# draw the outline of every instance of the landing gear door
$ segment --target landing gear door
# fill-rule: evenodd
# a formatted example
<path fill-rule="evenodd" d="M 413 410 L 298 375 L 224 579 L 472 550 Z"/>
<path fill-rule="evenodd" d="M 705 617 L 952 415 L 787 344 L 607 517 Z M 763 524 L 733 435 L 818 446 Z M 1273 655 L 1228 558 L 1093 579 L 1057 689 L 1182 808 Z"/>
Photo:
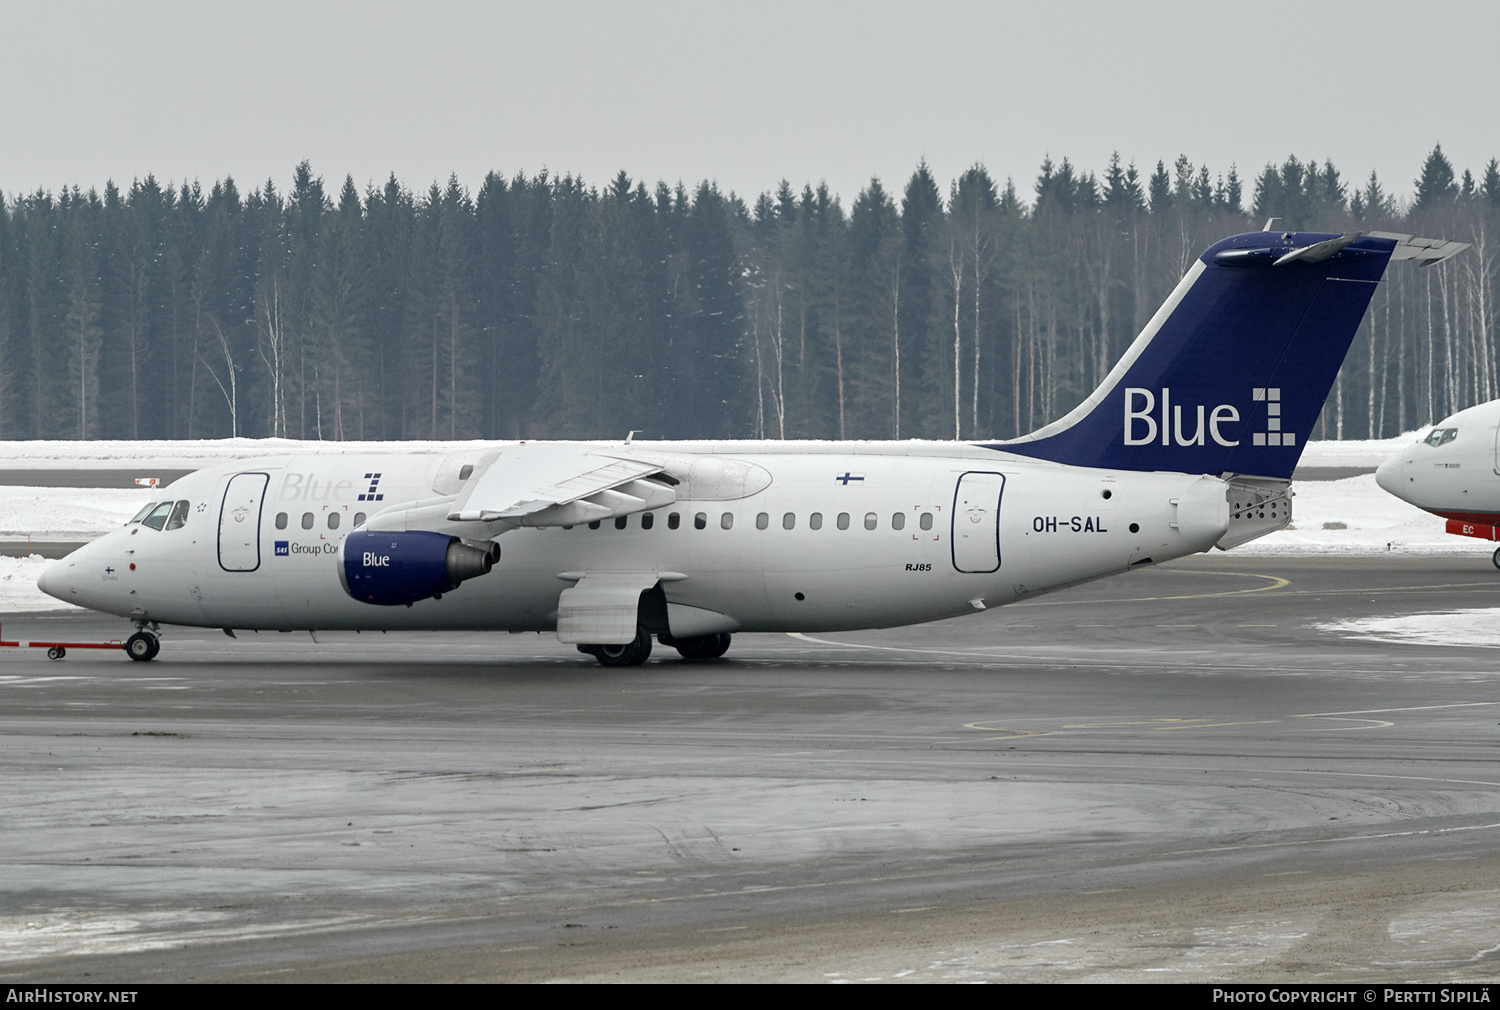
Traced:
<path fill-rule="evenodd" d="M 270 475 L 263 473 L 241 473 L 233 476 L 228 483 L 222 503 L 218 535 L 219 564 L 223 570 L 233 572 L 248 572 L 257 570 L 260 565 L 260 525 L 262 504 Z"/>
<path fill-rule="evenodd" d="M 1001 561 L 999 547 L 999 513 L 1004 484 L 1004 475 L 992 472 L 968 472 L 961 476 L 957 485 L 951 517 L 952 529 L 951 539 L 953 564 L 957 571 L 968 573 L 991 573 L 999 570 Z"/>

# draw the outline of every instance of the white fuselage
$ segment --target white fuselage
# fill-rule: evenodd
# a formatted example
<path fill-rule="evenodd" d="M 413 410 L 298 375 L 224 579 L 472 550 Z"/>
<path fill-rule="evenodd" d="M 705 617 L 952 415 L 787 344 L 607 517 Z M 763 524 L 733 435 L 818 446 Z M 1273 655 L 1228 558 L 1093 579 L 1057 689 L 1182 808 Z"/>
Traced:
<path fill-rule="evenodd" d="M 587 573 L 658 572 L 676 635 L 723 631 L 823 631 L 904 625 L 975 612 L 1023 597 L 1209 549 L 1226 531 L 1225 481 L 1199 475 L 1098 470 L 1063 465 L 959 443 L 720 443 L 635 443 L 639 447 L 739 461 L 770 479 L 762 486 L 687 482 L 667 507 L 587 525 L 515 528 L 497 538 L 503 555 L 492 571 L 438 597 L 406 606 L 377 606 L 350 598 L 340 581 L 341 544 L 362 514 L 455 491 L 460 463 L 495 447 L 491 444 L 446 453 L 316 454 L 245 460 L 195 473 L 160 491 L 160 501 L 188 502 L 188 519 L 176 528 L 155 529 L 136 521 L 71 554 L 43 575 L 43 590 L 80 605 L 140 621 L 242 629 L 441 629 L 550 630 L 557 626 L 560 593 Z M 228 495 L 235 474 L 267 474 L 258 515 Z M 372 474 L 381 500 L 371 501 Z"/>

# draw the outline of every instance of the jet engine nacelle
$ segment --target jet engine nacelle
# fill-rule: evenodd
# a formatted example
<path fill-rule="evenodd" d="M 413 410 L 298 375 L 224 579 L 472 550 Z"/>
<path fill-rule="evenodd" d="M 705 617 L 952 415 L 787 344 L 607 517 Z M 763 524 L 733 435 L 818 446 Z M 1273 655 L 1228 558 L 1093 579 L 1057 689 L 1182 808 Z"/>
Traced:
<path fill-rule="evenodd" d="M 488 573 L 500 556 L 499 544 L 491 544 L 488 549 L 474 547 L 451 535 L 425 531 L 401 531 L 397 532 L 359 531 L 347 534 L 342 547 L 340 573 L 345 592 L 358 601 L 379 605 L 410 605 L 419 600 L 435 597 L 456 587 L 465 580 Z"/>

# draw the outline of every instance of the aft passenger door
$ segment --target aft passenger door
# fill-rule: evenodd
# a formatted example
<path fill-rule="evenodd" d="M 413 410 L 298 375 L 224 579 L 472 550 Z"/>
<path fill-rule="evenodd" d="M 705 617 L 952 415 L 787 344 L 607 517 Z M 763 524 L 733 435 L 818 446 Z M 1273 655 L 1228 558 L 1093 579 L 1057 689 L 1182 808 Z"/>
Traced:
<path fill-rule="evenodd" d="M 999 513 L 1004 484 L 1004 475 L 992 472 L 968 472 L 959 477 L 951 516 L 952 532 L 951 539 L 953 564 L 956 570 L 967 573 L 991 573 L 999 570 L 1001 561 L 999 547 Z"/>
<path fill-rule="evenodd" d="M 260 565 L 260 528 L 261 508 L 269 478 L 267 473 L 239 473 L 231 478 L 226 488 L 221 508 L 218 536 L 218 555 L 221 568 L 231 572 L 248 572 L 257 570 Z"/>

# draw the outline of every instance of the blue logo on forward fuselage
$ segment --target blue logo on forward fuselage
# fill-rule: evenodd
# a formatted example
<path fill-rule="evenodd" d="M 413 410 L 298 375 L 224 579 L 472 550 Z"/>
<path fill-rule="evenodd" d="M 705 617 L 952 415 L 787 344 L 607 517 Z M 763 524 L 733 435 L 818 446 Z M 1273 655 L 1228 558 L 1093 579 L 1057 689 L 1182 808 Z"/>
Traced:
<path fill-rule="evenodd" d="M 358 501 L 378 501 L 383 500 L 383 493 L 377 493 L 379 484 L 382 474 L 375 471 L 375 473 L 367 473 L 363 476 L 371 482 L 367 492 L 358 495 Z"/>
<path fill-rule="evenodd" d="M 289 541 L 276 541 L 274 544 L 274 556 L 289 556 L 290 550 L 289 545 Z"/>

